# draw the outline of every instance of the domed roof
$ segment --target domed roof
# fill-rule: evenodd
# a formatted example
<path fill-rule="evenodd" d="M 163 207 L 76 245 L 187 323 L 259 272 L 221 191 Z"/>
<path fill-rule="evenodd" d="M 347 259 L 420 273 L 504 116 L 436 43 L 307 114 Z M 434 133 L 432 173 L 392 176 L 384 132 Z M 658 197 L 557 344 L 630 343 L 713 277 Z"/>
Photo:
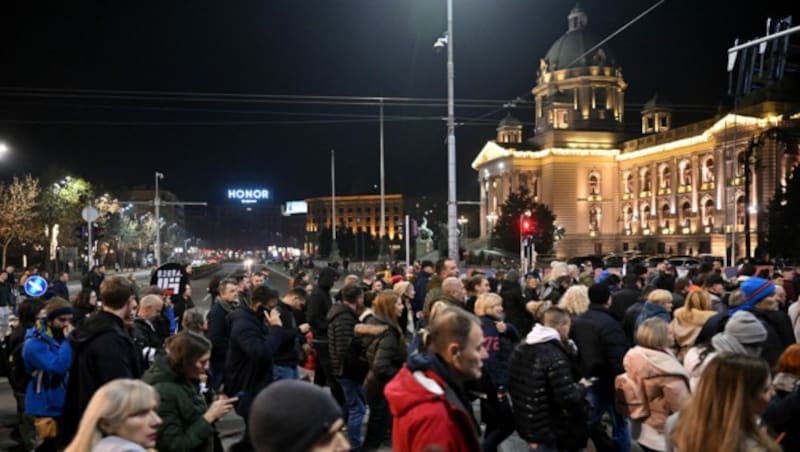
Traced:
<path fill-rule="evenodd" d="M 600 40 L 586 28 L 587 15 L 577 4 L 568 17 L 569 30 L 553 44 L 544 58 L 550 71 L 566 68 L 587 51 L 595 46 Z M 601 66 L 614 66 L 614 60 L 607 48 L 600 47 L 576 62 L 576 66 L 596 65 Z"/>
<path fill-rule="evenodd" d="M 498 123 L 498 128 L 511 127 L 522 127 L 522 124 L 520 120 L 509 113 Z"/>
<path fill-rule="evenodd" d="M 659 95 L 657 92 L 652 98 L 645 103 L 641 112 L 645 112 L 655 110 L 672 110 L 672 103 L 667 99 L 663 96 Z"/>

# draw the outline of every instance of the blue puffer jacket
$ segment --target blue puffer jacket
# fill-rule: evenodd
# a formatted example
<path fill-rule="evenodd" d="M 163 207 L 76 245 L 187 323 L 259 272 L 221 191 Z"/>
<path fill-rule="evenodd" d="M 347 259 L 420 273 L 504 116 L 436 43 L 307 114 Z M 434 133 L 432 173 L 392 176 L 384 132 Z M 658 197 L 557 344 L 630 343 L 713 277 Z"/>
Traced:
<path fill-rule="evenodd" d="M 68 340 L 59 341 L 53 337 L 44 320 L 40 320 L 37 324 L 26 332 L 25 341 L 22 354 L 26 370 L 32 377 L 27 387 L 25 402 L 25 414 L 32 416 L 40 416 L 61 417 L 64 407 L 66 391 L 67 377 L 72 361 L 72 347 Z"/>

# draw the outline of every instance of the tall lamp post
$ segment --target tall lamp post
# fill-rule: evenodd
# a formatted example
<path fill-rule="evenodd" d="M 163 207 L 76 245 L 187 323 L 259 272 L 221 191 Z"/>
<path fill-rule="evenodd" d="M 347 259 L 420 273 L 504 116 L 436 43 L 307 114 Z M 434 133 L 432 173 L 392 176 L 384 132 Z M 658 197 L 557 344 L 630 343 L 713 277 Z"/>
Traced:
<path fill-rule="evenodd" d="M 453 0 L 447 0 L 447 32 L 434 43 L 434 49 L 438 50 L 447 47 L 447 71 L 448 93 L 448 112 L 447 123 L 448 135 L 447 139 L 448 147 L 448 198 L 447 207 L 448 219 L 447 223 L 448 235 L 448 257 L 458 265 L 459 256 L 458 241 L 457 207 L 456 190 L 456 160 L 454 131 L 455 127 L 454 110 L 454 73 L 453 50 Z"/>

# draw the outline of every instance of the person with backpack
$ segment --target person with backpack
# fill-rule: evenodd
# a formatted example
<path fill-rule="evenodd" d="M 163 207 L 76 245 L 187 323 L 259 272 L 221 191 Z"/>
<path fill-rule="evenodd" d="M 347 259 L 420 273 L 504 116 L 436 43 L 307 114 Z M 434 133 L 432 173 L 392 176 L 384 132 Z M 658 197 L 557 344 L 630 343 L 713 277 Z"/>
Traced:
<path fill-rule="evenodd" d="M 680 410 L 688 403 L 690 396 L 689 374 L 669 350 L 672 344 L 667 322 L 662 319 L 655 317 L 643 321 L 637 331 L 637 345 L 627 352 L 623 361 L 625 373 L 616 377 L 615 384 L 618 393 L 624 397 L 617 397 L 617 402 L 625 404 L 621 411 L 630 417 L 634 425 L 633 436 L 644 452 L 663 451 L 667 448 L 664 433 L 666 420 L 672 414 Z"/>
<path fill-rule="evenodd" d="M 46 318 L 38 321 L 26 334 L 22 354 L 26 370 L 31 377 L 26 389 L 25 404 L 25 414 L 34 418 L 37 434 L 44 443 L 36 451 L 56 451 L 57 429 L 57 421 L 62 416 L 65 402 L 68 375 L 72 362 L 72 347 L 68 339 L 74 329 L 71 323 L 73 312 L 71 304 L 66 300 L 57 297 L 48 301 L 45 307 Z"/>
<path fill-rule="evenodd" d="M 366 409 L 365 395 L 362 385 L 368 369 L 358 356 L 352 356 L 351 351 L 360 349 L 353 344 L 354 340 L 361 341 L 355 335 L 355 327 L 358 322 L 358 312 L 364 308 L 364 294 L 360 286 L 353 284 L 342 287 L 342 303 L 333 305 L 328 312 L 326 319 L 327 323 L 328 344 L 333 375 L 345 394 L 348 434 L 353 451 L 361 451 L 361 430 Z"/>
<path fill-rule="evenodd" d="M 23 356 L 23 348 L 27 331 L 35 326 L 38 317 L 44 306 L 44 302 L 39 299 L 30 298 L 25 300 L 18 305 L 18 325 L 14 327 L 6 340 L 6 361 L 9 382 L 16 400 L 18 423 L 17 429 L 20 439 L 25 450 L 33 450 L 37 442 L 37 435 L 32 417 L 25 415 L 25 398 L 28 383 L 31 377 L 25 368 Z"/>

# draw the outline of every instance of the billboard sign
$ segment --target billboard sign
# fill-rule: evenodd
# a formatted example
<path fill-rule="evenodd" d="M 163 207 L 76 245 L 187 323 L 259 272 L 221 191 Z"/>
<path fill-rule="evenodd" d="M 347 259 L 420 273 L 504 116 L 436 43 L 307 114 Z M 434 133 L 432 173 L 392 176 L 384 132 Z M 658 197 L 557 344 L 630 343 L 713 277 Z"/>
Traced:
<path fill-rule="evenodd" d="M 230 188 L 226 190 L 227 198 L 230 200 L 235 200 L 239 201 L 243 204 L 255 204 L 260 201 L 267 201 L 271 199 L 271 194 L 269 190 L 262 188 Z"/>
<path fill-rule="evenodd" d="M 307 214 L 307 205 L 305 201 L 289 201 L 284 204 L 283 210 L 283 215 L 286 216 L 301 214 Z"/>

